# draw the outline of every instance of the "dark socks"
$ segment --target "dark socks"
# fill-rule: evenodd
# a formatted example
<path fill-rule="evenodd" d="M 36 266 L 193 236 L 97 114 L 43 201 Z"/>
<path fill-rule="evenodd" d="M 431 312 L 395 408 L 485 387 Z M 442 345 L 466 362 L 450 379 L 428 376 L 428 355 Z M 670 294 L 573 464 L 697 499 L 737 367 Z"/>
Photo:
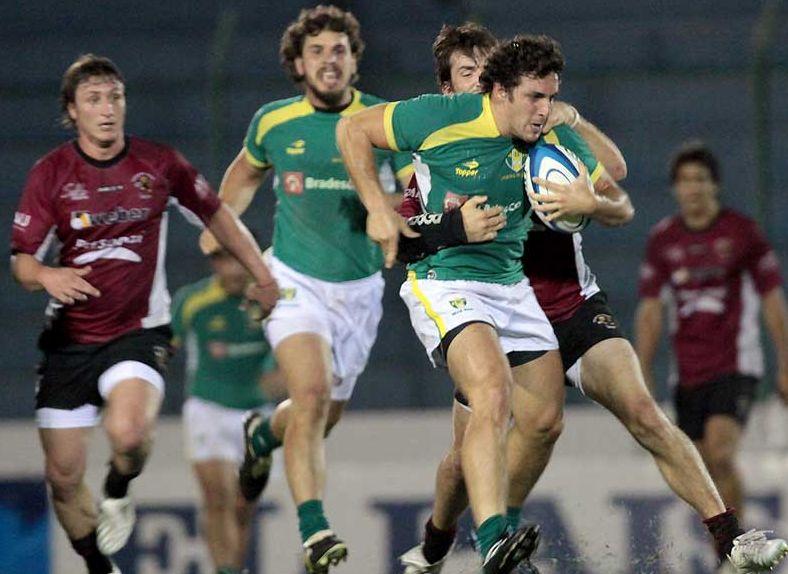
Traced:
<path fill-rule="evenodd" d="M 322 501 L 318 500 L 310 500 L 303 503 L 297 507 L 297 511 L 299 522 L 299 529 L 301 533 L 302 542 L 306 542 L 311 536 L 320 531 L 329 529 L 329 525 L 323 510 Z"/>
<path fill-rule="evenodd" d="M 519 529 L 522 512 L 522 508 L 518 506 L 507 506 L 507 512 L 506 517 L 509 530 L 514 531 Z"/>
<path fill-rule="evenodd" d="M 485 559 L 489 551 L 492 547 L 507 531 L 507 523 L 506 518 L 501 514 L 497 514 L 487 519 L 479 526 L 477 531 L 479 548 L 483 560 Z"/>
<path fill-rule="evenodd" d="M 456 528 L 445 530 L 438 529 L 432 522 L 432 516 L 425 526 L 425 535 L 423 545 L 423 554 L 428 563 L 433 564 L 437 563 L 445 557 L 449 551 L 454 541 L 456 534 Z"/>
<path fill-rule="evenodd" d="M 733 545 L 733 540 L 738 536 L 744 532 L 739 525 L 734 509 L 731 508 L 720 514 L 709 518 L 703 521 L 714 539 L 715 547 L 719 559 L 722 563 L 730 553 Z"/>
<path fill-rule="evenodd" d="M 134 473 L 125 475 L 120 473 L 112 462 L 110 462 L 110 469 L 107 475 L 104 486 L 104 492 L 107 498 L 124 498 L 127 494 L 130 481 L 139 476 L 140 472 L 138 471 Z"/>
<path fill-rule="evenodd" d="M 89 574 L 107 574 L 111 573 L 113 567 L 109 559 L 101 553 L 97 546 L 96 532 L 95 530 L 88 535 L 82 538 L 74 540 L 70 540 L 72 546 L 77 553 L 84 559 L 88 569 Z"/>
<path fill-rule="evenodd" d="M 273 433 L 271 426 L 271 417 L 267 417 L 254 432 L 252 443 L 256 456 L 269 456 L 271 452 L 283 444 Z"/>

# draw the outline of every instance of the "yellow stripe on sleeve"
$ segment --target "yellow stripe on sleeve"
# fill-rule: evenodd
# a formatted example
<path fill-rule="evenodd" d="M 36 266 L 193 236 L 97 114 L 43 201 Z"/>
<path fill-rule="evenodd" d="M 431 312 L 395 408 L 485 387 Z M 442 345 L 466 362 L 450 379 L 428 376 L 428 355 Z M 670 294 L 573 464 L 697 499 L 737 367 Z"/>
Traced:
<path fill-rule="evenodd" d="M 413 174 L 415 170 L 413 163 L 410 163 L 405 166 L 399 169 L 396 173 L 396 178 L 400 181 L 406 178 L 410 178 Z"/>
<path fill-rule="evenodd" d="M 597 161 L 597 166 L 590 175 L 591 181 L 595 184 L 601 177 L 605 170 L 604 166 L 601 162 Z"/>
<path fill-rule="evenodd" d="M 305 97 L 301 100 L 290 104 L 265 114 L 259 119 L 255 141 L 256 145 L 260 145 L 265 135 L 273 128 L 288 121 L 314 113 L 314 108 Z"/>
<path fill-rule="evenodd" d="M 394 134 L 393 121 L 393 112 L 399 102 L 387 103 L 384 110 L 384 128 L 387 142 L 391 150 L 396 151 L 400 151 L 397 145 L 396 138 Z"/>
<path fill-rule="evenodd" d="M 244 147 L 245 155 L 247 161 L 252 165 L 260 169 L 267 169 L 270 165 L 270 164 L 262 162 L 255 157 L 247 147 Z"/>
<path fill-rule="evenodd" d="M 489 94 L 485 94 L 482 100 L 482 111 L 477 117 L 469 121 L 446 126 L 430 134 L 419 146 L 419 150 L 427 150 L 461 140 L 476 138 L 496 138 L 501 136 L 494 119 L 492 112 Z"/>
<path fill-rule="evenodd" d="M 423 306 L 428 316 L 435 324 L 439 332 L 441 340 L 445 336 L 447 331 L 443 319 L 434 310 L 423 292 L 419 287 L 415 271 L 408 271 L 408 280 L 414 293 Z"/>

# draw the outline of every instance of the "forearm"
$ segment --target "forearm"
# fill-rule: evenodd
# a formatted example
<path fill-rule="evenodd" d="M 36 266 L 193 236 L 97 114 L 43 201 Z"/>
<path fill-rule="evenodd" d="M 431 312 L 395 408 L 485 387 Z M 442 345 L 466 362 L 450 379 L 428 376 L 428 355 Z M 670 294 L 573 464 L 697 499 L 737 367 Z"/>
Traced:
<path fill-rule="evenodd" d="M 782 288 L 778 287 L 767 293 L 763 298 L 762 305 L 764 321 L 775 350 L 775 357 L 778 369 L 783 372 L 788 371 L 788 308 Z"/>
<path fill-rule="evenodd" d="M 411 237 L 400 236 L 399 243 L 398 258 L 401 262 L 410 263 L 420 260 L 437 252 L 442 249 L 467 243 L 467 237 L 465 230 L 461 211 L 458 209 L 443 213 L 426 213 L 408 218 L 407 223 L 412 230 L 419 233 L 419 237 Z"/>
<path fill-rule="evenodd" d="M 26 289 L 30 291 L 37 291 L 44 288 L 40 280 L 41 271 L 45 271 L 46 267 L 33 256 L 28 254 L 18 253 L 12 257 L 11 262 L 12 273 L 15 279 Z"/>
<path fill-rule="evenodd" d="M 338 146 L 348 173 L 352 181 L 361 201 L 369 212 L 392 209 L 381 185 L 379 179 L 373 151 L 373 143 L 361 125 L 352 118 L 344 118 L 338 123 L 336 133 Z"/>
<path fill-rule="evenodd" d="M 221 245 L 241 262 L 252 275 L 258 284 L 266 284 L 272 280 L 271 275 L 263 260 L 262 254 L 254 238 L 246 227 L 229 207 L 223 204 L 212 218 L 208 226 L 209 230 Z"/>
<path fill-rule="evenodd" d="M 628 194 L 614 181 L 608 175 L 603 174 L 602 178 L 595 185 L 596 203 L 596 207 L 591 216 L 594 220 L 606 226 L 618 226 L 623 225 L 631 221 L 634 216 L 634 208 Z"/>
<path fill-rule="evenodd" d="M 265 176 L 265 172 L 250 165 L 246 159 L 243 149 L 226 170 L 219 188 L 219 196 L 228 207 L 237 215 L 242 215 L 250 205 Z"/>
<path fill-rule="evenodd" d="M 653 363 L 659 344 L 662 327 L 662 315 L 661 302 L 657 299 L 645 299 L 639 305 L 636 313 L 635 328 L 635 349 L 645 377 L 650 386 L 653 384 Z"/>
<path fill-rule="evenodd" d="M 585 140 L 592 152 L 605 168 L 614 180 L 619 181 L 625 178 L 627 174 L 627 167 L 626 162 L 622 153 L 615 143 L 592 123 L 578 114 L 578 119 L 576 123 L 571 126 Z"/>

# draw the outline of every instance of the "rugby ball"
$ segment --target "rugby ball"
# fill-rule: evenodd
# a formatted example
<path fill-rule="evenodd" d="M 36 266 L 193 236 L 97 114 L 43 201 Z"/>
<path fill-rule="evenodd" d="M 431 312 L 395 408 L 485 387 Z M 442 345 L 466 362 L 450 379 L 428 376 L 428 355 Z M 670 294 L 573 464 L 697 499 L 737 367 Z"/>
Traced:
<path fill-rule="evenodd" d="M 550 182 L 565 184 L 570 183 L 576 179 L 580 172 L 580 160 L 573 152 L 557 144 L 537 144 L 530 149 L 524 163 L 524 180 L 525 190 L 533 192 L 536 196 L 550 192 L 546 189 L 534 183 L 531 178 L 537 177 Z M 533 210 L 545 226 L 555 231 L 565 233 L 574 233 L 583 230 L 590 223 L 590 218 L 584 215 L 562 217 L 552 221 L 545 221 L 549 213 Z M 527 196 L 532 206 L 539 203 Z"/>

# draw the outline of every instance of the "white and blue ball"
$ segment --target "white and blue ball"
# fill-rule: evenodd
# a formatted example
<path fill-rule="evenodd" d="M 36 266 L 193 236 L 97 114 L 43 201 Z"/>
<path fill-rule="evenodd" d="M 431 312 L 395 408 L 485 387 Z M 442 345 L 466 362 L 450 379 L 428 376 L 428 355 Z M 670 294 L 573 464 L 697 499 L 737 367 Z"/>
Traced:
<path fill-rule="evenodd" d="M 524 179 L 525 189 L 538 196 L 552 193 L 547 189 L 534 183 L 532 180 L 535 176 L 546 181 L 564 184 L 570 183 L 576 179 L 580 172 L 580 160 L 573 152 L 557 144 L 537 144 L 530 149 L 524 163 Z M 590 218 L 584 215 L 570 216 L 565 216 L 552 221 L 545 221 L 549 213 L 533 210 L 544 224 L 552 230 L 564 233 L 573 233 L 581 231 L 589 224 Z M 533 208 L 539 202 L 528 197 Z"/>

